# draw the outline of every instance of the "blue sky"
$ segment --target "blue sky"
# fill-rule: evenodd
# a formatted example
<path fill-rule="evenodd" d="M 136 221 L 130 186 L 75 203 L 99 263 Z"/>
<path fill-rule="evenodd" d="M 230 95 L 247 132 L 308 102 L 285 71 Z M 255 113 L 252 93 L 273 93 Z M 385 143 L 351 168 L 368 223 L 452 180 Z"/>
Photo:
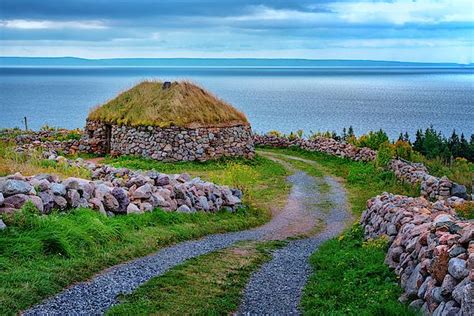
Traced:
<path fill-rule="evenodd" d="M 72 56 L 90 58 L 133 57 L 232 57 L 387 60 L 474 63 L 474 0 L 403 0 L 381 1 L 315 0 L 258 1 L 160 0 L 109 1 L 103 0 L 0 0 L 0 56 Z"/>

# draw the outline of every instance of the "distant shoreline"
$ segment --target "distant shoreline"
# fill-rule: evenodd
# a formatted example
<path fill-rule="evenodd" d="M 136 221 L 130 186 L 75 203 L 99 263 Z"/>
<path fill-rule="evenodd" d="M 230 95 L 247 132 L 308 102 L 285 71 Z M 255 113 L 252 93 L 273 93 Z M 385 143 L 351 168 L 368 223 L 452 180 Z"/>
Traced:
<path fill-rule="evenodd" d="M 37 67 L 65 66 L 72 67 L 159 67 L 176 68 L 180 67 L 213 68 L 314 68 L 354 68 L 358 69 L 365 68 L 439 68 L 474 69 L 474 64 L 444 63 L 407 62 L 399 61 L 363 60 L 346 60 L 324 59 L 320 60 L 312 59 L 274 59 L 252 58 L 139 58 L 88 59 L 72 57 L 5 57 L 0 57 L 0 67 L 18 67 L 22 66 Z"/>

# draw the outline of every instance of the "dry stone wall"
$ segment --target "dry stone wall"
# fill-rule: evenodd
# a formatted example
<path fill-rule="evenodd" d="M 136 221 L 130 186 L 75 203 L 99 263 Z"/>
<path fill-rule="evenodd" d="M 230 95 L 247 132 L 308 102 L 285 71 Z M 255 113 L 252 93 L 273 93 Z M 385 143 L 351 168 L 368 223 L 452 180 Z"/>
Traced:
<path fill-rule="evenodd" d="M 156 160 L 171 161 L 192 161 L 197 160 L 202 161 L 224 157 L 240 157 L 251 158 L 255 155 L 252 134 L 250 126 L 240 126 L 213 128 L 203 128 L 189 129 L 177 127 L 164 128 L 154 127 L 144 127 L 112 126 L 111 153 L 114 155 L 138 155 L 151 158 Z"/>
<path fill-rule="evenodd" d="M 351 144 L 337 141 L 331 138 L 321 137 L 317 137 L 310 139 L 296 138 L 291 140 L 285 137 L 281 137 L 270 135 L 254 135 L 255 145 L 273 147 L 281 148 L 296 147 L 310 151 L 317 151 L 344 158 L 348 158 L 357 161 L 374 161 L 377 153 L 369 148 L 359 148 Z"/>
<path fill-rule="evenodd" d="M 103 165 L 98 165 L 78 159 L 73 161 L 54 154 L 45 152 L 45 157 L 59 162 L 89 169 L 92 175 L 91 180 L 78 178 L 68 178 L 62 181 L 55 175 L 44 174 L 33 176 L 24 176 L 19 173 L 5 177 L 0 178 L 0 215 L 18 211 L 27 201 L 31 201 L 42 214 L 49 214 L 53 209 L 64 210 L 80 207 L 88 207 L 110 216 L 121 214 L 140 213 L 150 211 L 157 207 L 170 211 L 174 211 L 190 213 L 198 211 L 213 212 L 224 209 L 233 212 L 241 203 L 242 191 L 204 181 L 199 178 L 192 179 L 188 174 L 179 174 L 169 175 L 153 171 L 143 172 Z"/>
<path fill-rule="evenodd" d="M 431 175 L 423 164 L 410 162 L 400 159 L 393 159 L 388 163 L 388 168 L 393 171 L 398 178 L 414 185 L 420 184 L 422 196 L 431 200 L 447 199 L 452 196 L 469 199 L 466 187 L 451 181 L 446 177 L 439 178 Z M 358 148 L 350 144 L 343 142 L 339 142 L 331 138 L 317 137 L 308 140 L 301 138 L 290 139 L 283 137 L 265 134 L 267 135 L 254 135 L 255 145 L 281 148 L 296 147 L 310 151 L 317 151 L 344 158 L 348 158 L 357 161 L 374 161 L 376 157 L 377 152 L 369 148 Z"/>
<path fill-rule="evenodd" d="M 368 201 L 367 210 L 362 214 L 361 223 L 365 229 L 365 238 L 376 238 L 384 235 L 389 237 L 390 245 L 386 258 L 386 262 L 400 278 L 401 285 L 404 290 L 403 300 L 409 301 L 412 307 L 421 309 L 424 314 L 433 315 L 474 315 L 474 221 L 459 219 L 451 206 L 457 203 L 463 203 L 462 199 L 453 196 L 445 201 L 430 202 L 423 197 L 415 198 L 384 193 Z"/>
<path fill-rule="evenodd" d="M 421 188 L 421 195 L 426 198 L 432 200 L 446 199 L 452 196 L 459 197 L 467 200 L 469 197 L 465 186 L 453 182 L 446 177 L 439 178 L 429 174 L 428 171 L 424 165 L 420 163 L 414 163 L 399 159 L 394 159 L 389 162 L 388 168 L 393 171 L 398 178 L 413 184 L 420 184 Z"/>

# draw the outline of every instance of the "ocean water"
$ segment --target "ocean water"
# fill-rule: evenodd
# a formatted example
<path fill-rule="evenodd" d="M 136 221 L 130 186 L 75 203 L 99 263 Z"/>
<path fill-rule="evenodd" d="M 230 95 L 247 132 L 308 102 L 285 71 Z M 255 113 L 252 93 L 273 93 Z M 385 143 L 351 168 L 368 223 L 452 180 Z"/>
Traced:
<path fill-rule="evenodd" d="M 22 127 L 24 115 L 28 118 L 29 128 L 38 129 L 45 124 L 69 128 L 83 127 L 87 115 L 90 109 L 106 101 L 144 79 L 172 80 L 183 79 L 194 81 L 246 113 L 255 131 L 260 132 L 275 130 L 286 132 L 302 129 L 307 133 L 319 131 L 341 131 L 343 127 L 353 126 L 357 134 L 382 128 L 394 139 L 403 130 L 413 135 L 416 130 L 432 125 L 447 136 L 455 129 L 466 134 L 474 133 L 474 71 L 465 69 L 358 69 L 334 68 L 330 69 L 316 68 L 151 68 L 124 67 L 64 68 L 22 68 L 0 68 L 0 127 Z"/>

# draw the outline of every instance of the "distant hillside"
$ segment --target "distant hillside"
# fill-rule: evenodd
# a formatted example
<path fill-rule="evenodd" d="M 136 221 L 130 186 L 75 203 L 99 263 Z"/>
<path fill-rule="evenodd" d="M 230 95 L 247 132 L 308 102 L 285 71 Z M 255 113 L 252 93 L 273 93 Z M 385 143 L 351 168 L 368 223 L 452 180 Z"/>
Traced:
<path fill-rule="evenodd" d="M 428 63 L 385 61 L 357 60 L 321 60 L 299 59 L 258 59 L 246 58 L 238 59 L 216 58 L 125 58 L 103 59 L 87 59 L 71 57 L 0 57 L 0 66 L 127 66 L 150 67 L 362 67 L 439 67 L 472 68 L 474 64 L 464 65 L 453 63 Z"/>

